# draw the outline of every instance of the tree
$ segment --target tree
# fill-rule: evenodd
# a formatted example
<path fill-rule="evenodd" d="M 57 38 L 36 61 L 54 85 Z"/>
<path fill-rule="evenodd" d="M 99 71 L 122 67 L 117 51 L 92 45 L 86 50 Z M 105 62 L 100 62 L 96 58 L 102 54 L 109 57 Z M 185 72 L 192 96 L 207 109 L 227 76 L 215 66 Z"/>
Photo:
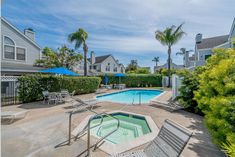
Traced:
<path fill-rule="evenodd" d="M 131 71 L 136 71 L 138 67 L 138 65 L 137 60 L 131 60 L 130 65 L 129 63 L 126 69 L 126 72 Z"/>
<path fill-rule="evenodd" d="M 235 154 L 235 150 L 233 149 L 235 144 L 235 99 L 235 49 L 217 49 L 213 51 L 213 55 L 206 61 L 205 70 L 199 77 L 199 89 L 195 93 L 195 99 L 198 103 L 198 107 L 205 113 L 205 122 L 212 136 L 215 143 L 222 147 L 226 144 L 228 150 L 234 151 L 229 153 Z"/>
<path fill-rule="evenodd" d="M 88 47 L 86 41 L 88 37 L 88 33 L 84 30 L 85 29 L 79 28 L 76 32 L 72 33 L 68 36 L 68 40 L 72 43 L 73 42 L 75 42 L 75 49 L 77 49 L 81 47 L 81 45 L 83 45 L 84 57 L 84 76 L 87 76 L 87 57 Z"/>
<path fill-rule="evenodd" d="M 171 50 L 172 46 L 178 42 L 182 37 L 185 33 L 182 29 L 183 24 L 182 24 L 177 27 L 173 25 L 174 26 L 168 27 L 163 31 L 158 30 L 155 32 L 155 36 L 156 40 L 157 40 L 163 45 L 168 47 L 168 79 L 169 77 L 168 82 L 168 87 L 170 87 L 170 82 L 171 78 L 170 80 L 171 75 L 170 71 L 171 57 Z"/>
<path fill-rule="evenodd" d="M 65 45 L 60 48 L 57 49 L 57 51 L 55 51 L 47 47 L 44 48 L 42 52 L 43 56 L 42 59 L 36 60 L 35 65 L 38 66 L 50 68 L 53 67 L 64 67 L 72 70 L 72 68 L 76 63 L 82 59 L 82 55 L 78 53 L 77 53 L 72 49 L 70 49 Z"/>
<path fill-rule="evenodd" d="M 155 58 L 151 61 L 155 62 L 157 68 L 157 66 L 159 61 L 159 57 L 153 57 Z"/>

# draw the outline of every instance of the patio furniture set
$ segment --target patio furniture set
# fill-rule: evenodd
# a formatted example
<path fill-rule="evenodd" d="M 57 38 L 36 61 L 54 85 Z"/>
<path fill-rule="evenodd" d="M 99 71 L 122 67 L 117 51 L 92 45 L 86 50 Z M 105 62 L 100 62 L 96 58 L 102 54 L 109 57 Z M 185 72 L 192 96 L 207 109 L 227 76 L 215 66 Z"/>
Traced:
<path fill-rule="evenodd" d="M 55 92 L 43 91 L 43 103 L 46 103 L 47 101 L 48 105 L 51 103 L 55 103 L 53 104 L 68 102 L 72 101 L 72 97 L 74 96 L 75 92 L 74 90 L 72 93 L 67 92 L 69 91 L 67 90 L 62 90 L 59 92 Z"/>

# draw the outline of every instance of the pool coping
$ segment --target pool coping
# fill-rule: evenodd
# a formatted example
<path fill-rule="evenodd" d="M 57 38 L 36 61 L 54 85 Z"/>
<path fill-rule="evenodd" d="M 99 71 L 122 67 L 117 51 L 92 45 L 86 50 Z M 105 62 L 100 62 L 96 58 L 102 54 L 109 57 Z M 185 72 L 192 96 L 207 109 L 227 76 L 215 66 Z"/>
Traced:
<path fill-rule="evenodd" d="M 151 117 L 146 115 L 130 112 L 119 110 L 115 110 L 107 113 L 122 113 L 134 115 L 144 117 L 146 120 L 151 132 L 142 136 L 138 137 L 135 139 L 129 141 L 125 141 L 125 143 L 115 144 L 112 143 L 112 142 L 105 140 L 104 139 L 104 143 L 98 148 L 105 152 L 111 155 L 114 154 L 121 153 L 132 149 L 136 147 L 140 146 L 149 142 L 153 140 L 157 135 L 159 131 L 159 129 Z M 91 117 L 95 115 L 93 114 L 94 115 L 89 115 L 73 130 L 72 135 L 74 136 L 81 130 L 85 127 L 88 122 L 90 118 Z M 87 136 L 82 136 L 81 138 L 86 141 L 87 141 Z M 97 139 L 97 137 L 91 135 L 92 138 Z"/>
<path fill-rule="evenodd" d="M 166 91 L 158 89 L 152 89 L 136 88 L 127 88 L 127 89 L 115 91 L 112 92 L 99 94 L 94 96 L 93 99 L 94 99 L 98 100 L 97 98 L 99 96 L 103 96 L 107 95 L 112 94 L 123 92 L 130 90 L 156 90 L 161 91 L 163 92 L 158 95 L 149 100 L 149 102 L 147 103 L 141 103 L 141 105 L 148 104 L 152 103 L 150 102 L 156 99 L 163 94 L 167 92 Z M 117 103 L 127 105 L 132 105 L 131 103 L 116 102 L 105 100 L 99 100 L 101 102 L 106 102 Z M 139 105 L 139 103 L 134 103 L 133 105 Z"/>

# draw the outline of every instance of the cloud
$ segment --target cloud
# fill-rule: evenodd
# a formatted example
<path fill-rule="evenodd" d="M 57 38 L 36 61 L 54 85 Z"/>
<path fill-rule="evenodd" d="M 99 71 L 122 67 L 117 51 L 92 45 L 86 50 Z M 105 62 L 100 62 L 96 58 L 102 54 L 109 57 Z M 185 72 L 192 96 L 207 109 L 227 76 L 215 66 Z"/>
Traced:
<path fill-rule="evenodd" d="M 194 38 L 197 33 L 202 33 L 204 37 L 209 37 L 219 35 L 228 34 L 234 15 L 235 0 L 158 0 L 114 0 L 110 1 L 104 0 L 50 0 L 46 1 L 42 0 L 30 0 L 32 1 L 22 0 L 17 1 L 11 0 L 7 0 L 3 14 L 12 18 L 17 25 L 31 25 L 38 30 L 39 41 L 42 46 L 51 45 L 55 46 L 62 43 L 67 43 L 66 39 L 67 35 L 80 27 L 84 28 L 89 34 L 88 44 L 90 49 L 98 52 L 102 54 L 105 52 L 116 53 L 126 61 L 136 57 L 142 64 L 153 65 L 150 60 L 155 56 L 160 56 L 163 63 L 166 59 L 166 48 L 154 39 L 154 32 L 157 30 L 163 30 L 166 26 L 178 25 L 185 21 L 183 29 L 187 34 L 178 44 L 173 47 L 173 53 L 177 52 L 181 47 L 185 47 L 189 49 L 194 49 Z M 182 63 L 182 58 L 173 54 L 173 60 L 178 63 Z"/>

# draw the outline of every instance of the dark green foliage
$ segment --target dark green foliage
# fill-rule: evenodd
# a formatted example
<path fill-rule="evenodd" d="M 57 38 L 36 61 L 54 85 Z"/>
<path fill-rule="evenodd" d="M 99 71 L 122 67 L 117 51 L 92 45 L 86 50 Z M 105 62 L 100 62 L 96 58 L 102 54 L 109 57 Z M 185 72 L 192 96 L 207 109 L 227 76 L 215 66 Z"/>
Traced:
<path fill-rule="evenodd" d="M 162 79 L 161 75 L 145 74 L 129 74 L 124 77 L 121 77 L 120 79 L 120 83 L 126 84 L 127 87 L 161 87 L 162 85 Z M 109 75 L 109 84 L 115 84 L 119 83 L 119 77 L 116 77 L 112 75 Z M 102 78 L 102 82 L 104 80 L 103 77 L 105 76 L 99 76 Z"/>
<path fill-rule="evenodd" d="M 42 91 L 47 90 L 51 92 L 58 92 L 62 89 L 66 89 L 70 91 L 71 93 L 74 89 L 76 92 L 75 94 L 83 94 L 88 93 L 95 92 L 97 88 L 98 88 L 101 81 L 102 80 L 98 77 L 70 77 L 66 76 L 60 77 L 56 76 L 38 75 L 27 75 L 19 78 L 19 84 L 20 82 L 19 91 L 20 100 L 23 102 L 31 102 L 39 100 L 43 99 L 42 98 Z"/>
<path fill-rule="evenodd" d="M 186 71 L 180 71 L 176 72 L 179 76 L 183 77 L 182 84 L 181 88 L 179 90 L 181 94 L 178 98 L 177 98 L 181 105 L 182 104 L 184 106 L 187 111 L 195 113 L 202 115 L 204 115 L 203 114 L 199 108 L 196 100 L 194 100 L 194 93 L 199 87 L 199 80 L 198 78 L 199 74 L 203 72 L 204 67 L 199 67 L 192 72 Z"/>

